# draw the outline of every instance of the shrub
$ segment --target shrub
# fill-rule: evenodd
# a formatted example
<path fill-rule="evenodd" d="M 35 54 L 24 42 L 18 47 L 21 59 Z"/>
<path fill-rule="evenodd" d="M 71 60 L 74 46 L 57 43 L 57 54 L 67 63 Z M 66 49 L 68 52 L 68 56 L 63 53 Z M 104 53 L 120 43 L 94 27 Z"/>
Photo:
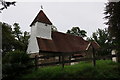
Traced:
<path fill-rule="evenodd" d="M 3 70 L 3 77 L 4 79 L 8 78 L 6 79 L 10 78 L 13 79 L 21 74 L 25 73 L 28 69 L 29 66 L 32 65 L 32 62 L 31 62 L 29 57 L 28 54 L 24 53 L 26 52 L 20 51 L 16 50 L 18 51 L 12 51 L 7 53 L 3 58 L 3 66 L 2 64 Z"/>

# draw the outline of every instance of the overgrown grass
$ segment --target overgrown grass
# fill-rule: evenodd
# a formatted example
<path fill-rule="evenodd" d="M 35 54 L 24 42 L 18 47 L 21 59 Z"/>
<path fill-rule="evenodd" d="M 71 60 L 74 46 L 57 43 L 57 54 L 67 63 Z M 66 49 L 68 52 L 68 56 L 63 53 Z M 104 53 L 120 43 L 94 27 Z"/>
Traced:
<path fill-rule="evenodd" d="M 95 68 L 91 62 L 80 62 L 79 64 L 68 66 L 70 65 L 66 66 L 65 67 L 63 70 L 61 66 L 52 66 L 41 68 L 40 67 L 37 71 L 33 71 L 30 73 L 22 76 L 22 79 L 36 79 L 41 80 L 39 79 L 49 80 L 56 79 L 56 78 L 61 80 L 66 79 L 80 79 L 78 78 L 82 79 L 80 78 L 85 79 L 90 79 L 94 78 L 96 79 L 111 78 L 120 78 L 120 73 L 118 67 L 119 69 L 118 65 L 120 64 L 116 63 L 115 63 L 109 60 L 99 60 L 99 62 L 98 60 Z"/>

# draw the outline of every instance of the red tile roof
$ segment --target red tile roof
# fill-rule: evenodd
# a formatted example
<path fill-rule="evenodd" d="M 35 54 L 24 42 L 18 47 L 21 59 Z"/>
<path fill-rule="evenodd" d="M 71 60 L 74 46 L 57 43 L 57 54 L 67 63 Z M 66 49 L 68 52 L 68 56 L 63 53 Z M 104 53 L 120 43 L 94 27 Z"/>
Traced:
<path fill-rule="evenodd" d="M 36 22 L 40 22 L 52 25 L 51 21 L 50 21 L 42 10 L 40 10 L 40 11 L 36 17 L 33 21 L 30 26 L 31 26 Z"/>
<path fill-rule="evenodd" d="M 48 39 L 41 38 L 37 38 L 39 48 L 41 51 L 56 52 L 60 52 L 67 53 L 72 52 L 85 51 L 88 46 L 90 42 L 86 41 L 81 37 L 72 35 L 59 32 L 54 32 L 53 30 L 52 35 L 52 40 Z M 92 42 L 93 46 L 95 49 L 99 48 L 99 45 L 94 42 Z"/>

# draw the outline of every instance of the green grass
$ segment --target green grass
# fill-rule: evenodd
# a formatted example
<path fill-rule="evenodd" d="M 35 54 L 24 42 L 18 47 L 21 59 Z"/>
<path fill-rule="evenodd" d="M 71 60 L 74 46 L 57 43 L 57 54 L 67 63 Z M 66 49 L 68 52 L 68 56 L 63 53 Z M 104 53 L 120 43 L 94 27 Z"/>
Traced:
<path fill-rule="evenodd" d="M 22 79 L 27 79 L 25 78 L 34 79 L 32 78 L 37 79 L 41 79 L 48 80 L 57 79 L 55 78 L 60 79 L 74 79 L 72 78 L 77 79 L 81 78 L 88 79 L 94 78 L 96 79 L 111 78 L 120 78 L 118 67 L 118 63 L 115 63 L 109 60 L 99 60 L 99 62 L 98 60 L 95 68 L 91 62 L 81 62 L 78 64 L 69 66 L 65 66 L 65 67 L 63 70 L 61 66 L 52 66 L 41 68 L 40 68 L 36 71 L 33 70 L 32 72 L 22 76 Z"/>

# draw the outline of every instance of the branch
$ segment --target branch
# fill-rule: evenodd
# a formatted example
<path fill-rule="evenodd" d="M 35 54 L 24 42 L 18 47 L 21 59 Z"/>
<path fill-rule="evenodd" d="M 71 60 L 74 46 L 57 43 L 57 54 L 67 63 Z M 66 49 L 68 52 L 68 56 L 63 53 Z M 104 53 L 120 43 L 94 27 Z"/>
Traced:
<path fill-rule="evenodd" d="M 14 7 L 16 2 L 15 1 L 11 2 L 3 1 L 5 0 L 0 0 L 0 2 L 3 7 L 1 8 L 0 9 L 0 14 L 2 10 L 7 9 L 10 5 L 14 5 Z"/>

